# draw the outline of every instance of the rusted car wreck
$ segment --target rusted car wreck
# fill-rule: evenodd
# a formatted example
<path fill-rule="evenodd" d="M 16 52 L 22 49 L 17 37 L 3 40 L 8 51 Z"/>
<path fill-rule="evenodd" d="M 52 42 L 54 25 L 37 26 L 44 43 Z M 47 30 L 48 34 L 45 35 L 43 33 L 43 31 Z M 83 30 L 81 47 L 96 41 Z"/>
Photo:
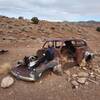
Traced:
<path fill-rule="evenodd" d="M 19 61 L 17 65 L 11 70 L 11 73 L 16 77 L 23 80 L 31 81 L 35 81 L 39 79 L 46 70 L 52 69 L 56 66 L 60 64 L 58 63 L 62 64 L 61 63 L 63 59 L 63 58 L 67 58 L 66 63 L 71 60 L 73 60 L 73 63 L 78 66 L 80 66 L 81 63 L 84 58 L 85 58 L 86 62 L 91 61 L 93 57 L 93 53 L 90 52 L 89 50 L 90 50 L 88 46 L 87 45 L 86 41 L 81 39 L 66 39 L 60 38 L 56 38 L 54 39 L 47 39 L 45 43 L 43 44 L 42 48 L 37 51 L 35 56 L 32 56 L 26 57 L 21 61 Z"/>

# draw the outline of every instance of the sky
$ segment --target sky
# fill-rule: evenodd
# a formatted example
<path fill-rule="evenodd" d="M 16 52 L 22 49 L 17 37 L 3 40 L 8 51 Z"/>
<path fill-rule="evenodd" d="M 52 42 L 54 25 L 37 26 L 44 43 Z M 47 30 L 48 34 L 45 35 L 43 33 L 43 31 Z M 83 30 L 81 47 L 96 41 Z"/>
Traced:
<path fill-rule="evenodd" d="M 0 15 L 2 15 L 10 17 L 15 17 L 24 16 L 22 17 L 27 18 L 29 19 L 33 17 L 38 17 L 39 19 L 53 21 L 82 21 L 93 20 L 100 21 L 100 0 L 0 0 Z"/>

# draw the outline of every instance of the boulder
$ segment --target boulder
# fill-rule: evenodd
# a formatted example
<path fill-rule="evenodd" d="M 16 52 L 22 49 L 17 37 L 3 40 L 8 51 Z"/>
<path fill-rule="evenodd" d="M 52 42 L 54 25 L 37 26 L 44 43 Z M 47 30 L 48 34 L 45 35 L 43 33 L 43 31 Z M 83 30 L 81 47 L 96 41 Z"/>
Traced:
<path fill-rule="evenodd" d="M 11 86 L 14 82 L 14 80 L 11 76 L 7 76 L 3 78 L 1 82 L 1 87 L 3 88 L 7 88 Z"/>

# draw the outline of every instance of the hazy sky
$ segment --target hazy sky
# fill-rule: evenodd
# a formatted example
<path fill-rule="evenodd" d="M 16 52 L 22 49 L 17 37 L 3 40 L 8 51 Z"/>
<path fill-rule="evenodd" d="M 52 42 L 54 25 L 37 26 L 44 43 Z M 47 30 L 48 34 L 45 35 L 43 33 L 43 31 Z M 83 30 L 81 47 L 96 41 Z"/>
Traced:
<path fill-rule="evenodd" d="M 40 19 L 55 20 L 66 20 L 71 21 L 88 20 L 96 20 L 100 21 L 100 0 L 0 0 L 0 15 L 4 15 L 12 17 L 24 16 L 26 18 L 33 18 L 31 17 L 36 16 L 40 18 Z"/>

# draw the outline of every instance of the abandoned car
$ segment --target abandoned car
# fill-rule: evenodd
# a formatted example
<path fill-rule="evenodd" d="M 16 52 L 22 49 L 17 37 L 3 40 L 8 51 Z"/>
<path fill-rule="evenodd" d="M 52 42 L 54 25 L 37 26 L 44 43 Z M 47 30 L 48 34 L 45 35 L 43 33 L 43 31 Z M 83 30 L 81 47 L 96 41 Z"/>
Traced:
<path fill-rule="evenodd" d="M 80 66 L 81 63 L 84 58 L 87 62 L 92 60 L 93 56 L 93 53 L 91 53 L 89 47 L 87 45 L 86 41 L 81 39 L 66 39 L 60 38 L 56 38 L 54 39 L 50 39 L 46 40 L 46 41 L 42 47 L 42 48 L 37 51 L 35 56 L 31 56 L 27 57 L 25 56 L 23 60 L 19 61 L 15 67 L 11 70 L 11 73 L 16 77 L 23 80 L 31 81 L 35 81 L 39 79 L 40 79 L 40 78 L 45 71 L 51 69 L 55 68 L 55 66 L 59 66 L 60 64 L 60 68 L 62 63 L 63 58 L 67 58 L 66 63 L 71 60 L 75 65 Z"/>

